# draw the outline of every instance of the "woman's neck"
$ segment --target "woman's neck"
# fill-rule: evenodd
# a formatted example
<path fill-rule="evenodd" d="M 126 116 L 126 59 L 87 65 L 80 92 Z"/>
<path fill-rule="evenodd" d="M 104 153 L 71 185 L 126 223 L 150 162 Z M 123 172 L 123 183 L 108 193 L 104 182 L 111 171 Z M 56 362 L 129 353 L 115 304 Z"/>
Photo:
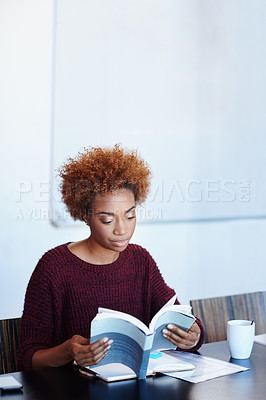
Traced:
<path fill-rule="evenodd" d="M 114 262 L 118 259 L 120 253 L 109 249 L 106 249 L 100 246 L 90 237 L 89 238 L 76 242 L 69 244 L 68 249 L 75 255 L 82 260 L 88 263 L 96 265 L 101 265 L 110 264 Z"/>

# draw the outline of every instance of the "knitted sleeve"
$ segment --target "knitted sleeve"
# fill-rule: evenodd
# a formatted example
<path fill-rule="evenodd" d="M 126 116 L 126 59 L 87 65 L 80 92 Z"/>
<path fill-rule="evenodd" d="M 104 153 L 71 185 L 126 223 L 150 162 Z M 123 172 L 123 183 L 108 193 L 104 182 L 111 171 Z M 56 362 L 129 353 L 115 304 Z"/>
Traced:
<path fill-rule="evenodd" d="M 21 322 L 20 345 L 18 351 L 18 361 L 19 365 L 22 370 L 30 370 L 32 357 L 37 350 L 49 348 L 53 346 L 54 323 L 53 314 L 53 300 L 51 282 L 52 279 L 51 272 L 42 258 L 37 265 L 32 275 L 27 288 L 23 314 Z"/>

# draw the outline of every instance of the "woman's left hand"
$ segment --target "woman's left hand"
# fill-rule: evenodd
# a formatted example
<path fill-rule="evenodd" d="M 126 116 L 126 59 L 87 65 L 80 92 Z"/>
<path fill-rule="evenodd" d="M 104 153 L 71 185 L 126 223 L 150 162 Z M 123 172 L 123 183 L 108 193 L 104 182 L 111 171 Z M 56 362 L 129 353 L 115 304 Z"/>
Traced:
<path fill-rule="evenodd" d="M 187 332 L 177 326 L 173 324 L 168 324 L 167 327 L 169 329 L 164 329 L 162 332 L 164 337 L 177 347 L 181 349 L 187 350 L 192 348 L 196 346 L 199 341 L 201 333 L 201 331 L 199 326 L 195 321 Z"/>

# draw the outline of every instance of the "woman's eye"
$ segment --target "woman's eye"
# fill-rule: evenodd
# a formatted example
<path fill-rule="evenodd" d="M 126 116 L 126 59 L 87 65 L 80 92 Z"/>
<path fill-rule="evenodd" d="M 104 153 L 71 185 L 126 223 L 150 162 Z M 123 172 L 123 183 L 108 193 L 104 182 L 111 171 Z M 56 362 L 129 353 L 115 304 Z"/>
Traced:
<path fill-rule="evenodd" d="M 136 216 L 134 215 L 129 217 L 128 216 L 128 220 L 131 220 L 136 218 Z"/>
<path fill-rule="evenodd" d="M 109 224 L 113 221 L 111 220 L 107 220 L 109 221 L 103 220 L 100 221 L 104 224 Z"/>

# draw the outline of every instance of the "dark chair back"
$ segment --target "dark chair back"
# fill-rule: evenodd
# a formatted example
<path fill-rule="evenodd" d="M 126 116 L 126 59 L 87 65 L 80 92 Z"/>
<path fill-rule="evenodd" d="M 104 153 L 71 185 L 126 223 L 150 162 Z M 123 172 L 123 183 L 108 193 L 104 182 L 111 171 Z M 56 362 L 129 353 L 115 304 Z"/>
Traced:
<path fill-rule="evenodd" d="M 0 320 L 0 374 L 3 374 L 18 371 L 17 358 L 17 351 L 19 344 L 20 327 L 20 323 L 21 319 L 19 318 L 10 319 Z"/>
<path fill-rule="evenodd" d="M 193 300 L 190 301 L 190 305 L 192 306 L 193 314 L 201 320 L 205 328 L 205 343 L 226 340 L 227 336 L 227 320 L 240 319 L 255 320 L 255 328 L 256 334 L 266 333 L 266 292 L 255 292 L 253 293 L 248 293 L 236 295 L 221 297 Z"/>

